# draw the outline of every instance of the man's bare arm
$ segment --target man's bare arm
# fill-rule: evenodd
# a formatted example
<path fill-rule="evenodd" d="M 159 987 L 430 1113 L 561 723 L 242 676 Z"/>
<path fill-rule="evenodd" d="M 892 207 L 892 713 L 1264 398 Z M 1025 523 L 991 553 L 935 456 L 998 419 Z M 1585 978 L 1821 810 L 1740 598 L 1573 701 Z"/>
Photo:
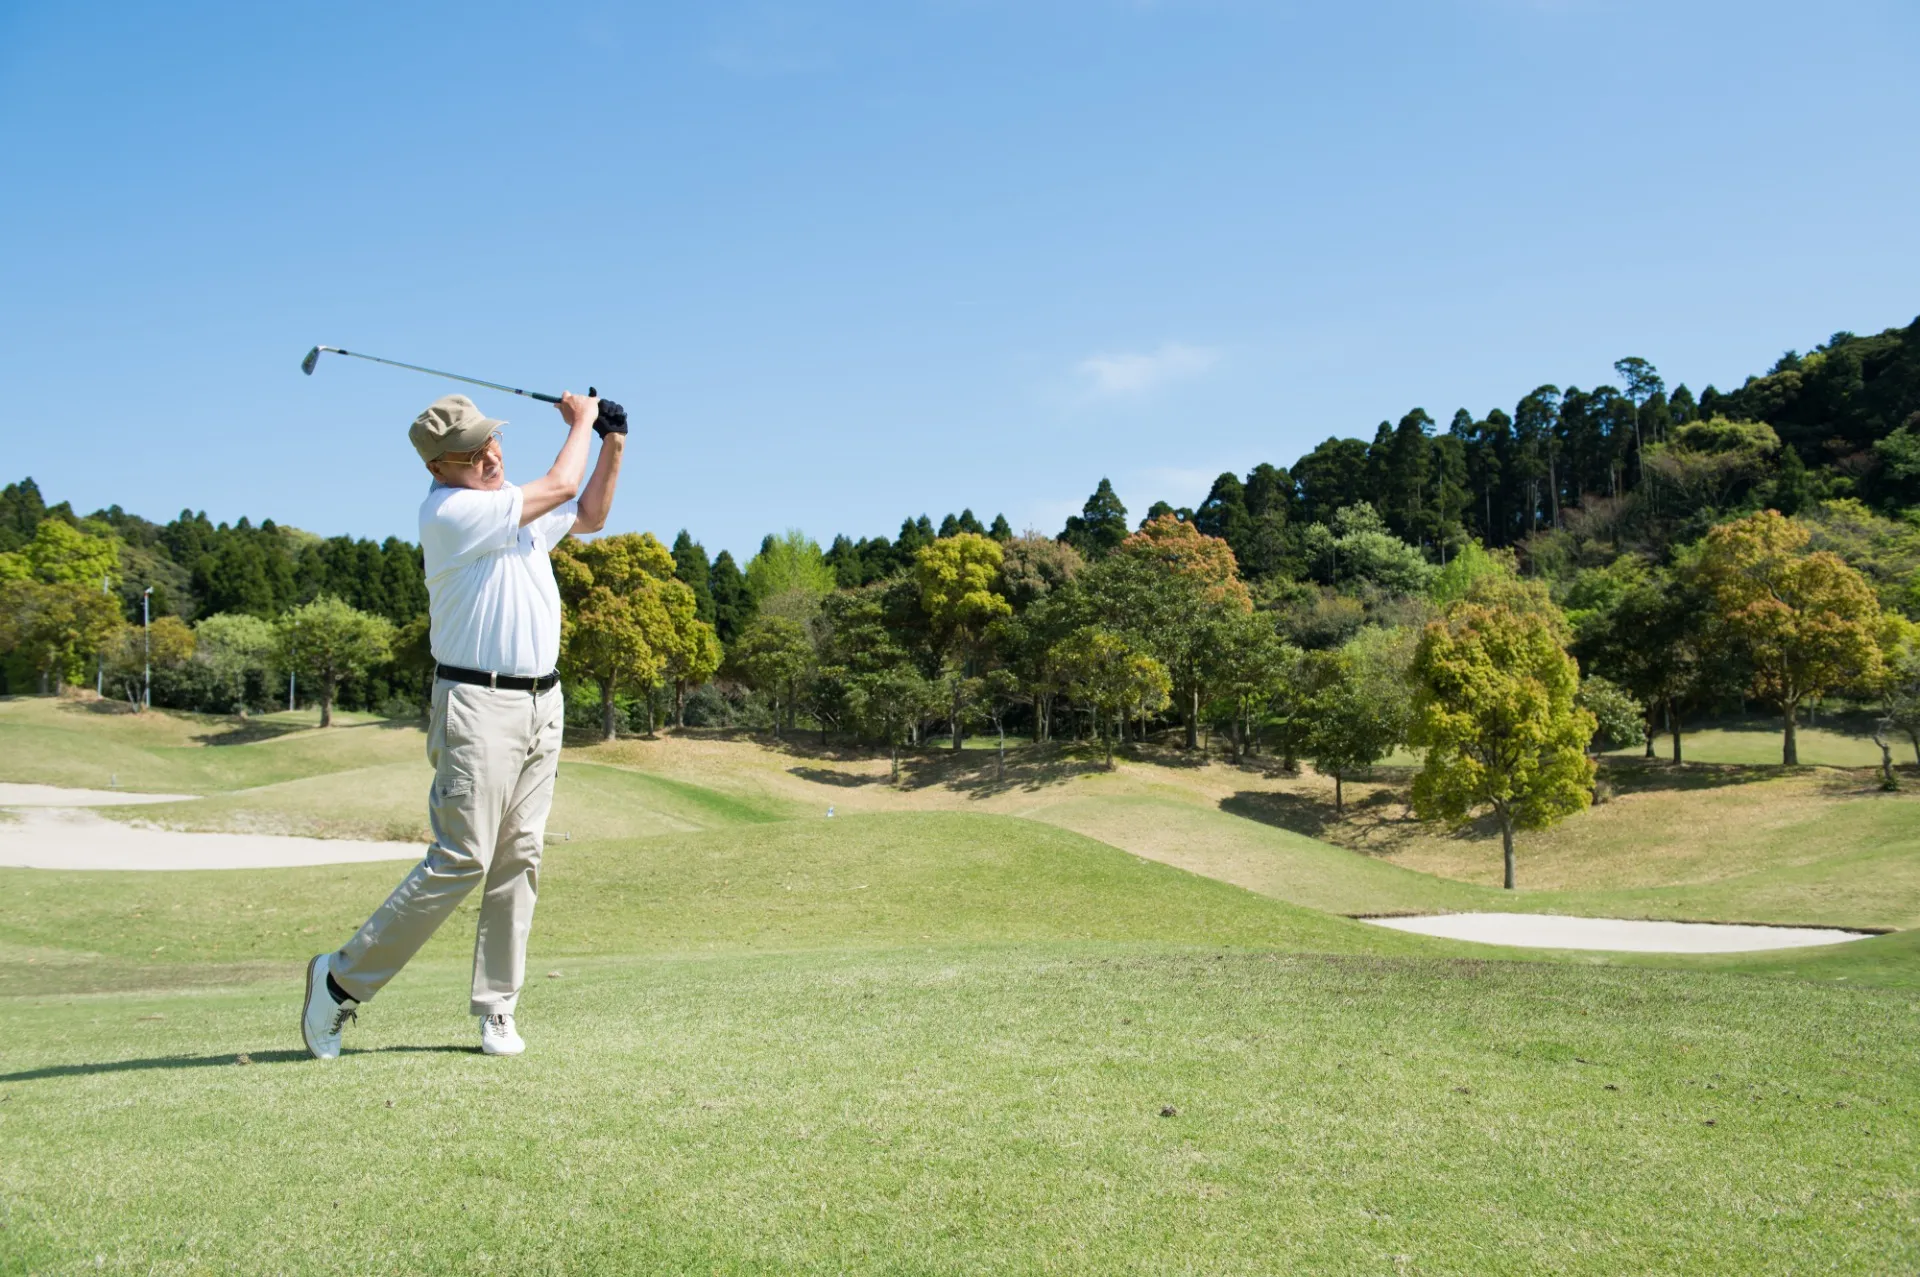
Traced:
<path fill-rule="evenodd" d="M 573 500 L 579 494 L 584 474 L 592 425 L 598 416 L 598 400 L 567 392 L 563 394 L 558 410 L 569 425 L 569 434 L 552 467 L 546 474 L 522 487 L 521 527 Z"/>
<path fill-rule="evenodd" d="M 593 473 L 580 496 L 577 515 L 571 530 L 575 535 L 600 531 L 605 525 L 613 499 L 627 435 L 620 433 L 608 433 L 603 439 L 600 454 Z"/>

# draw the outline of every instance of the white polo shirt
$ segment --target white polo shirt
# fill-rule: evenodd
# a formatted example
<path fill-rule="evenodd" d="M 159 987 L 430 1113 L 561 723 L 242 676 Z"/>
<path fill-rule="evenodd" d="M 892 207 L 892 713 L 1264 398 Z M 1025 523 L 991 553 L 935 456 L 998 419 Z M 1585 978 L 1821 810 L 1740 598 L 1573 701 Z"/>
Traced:
<path fill-rule="evenodd" d="M 429 595 L 431 651 L 438 663 L 517 676 L 542 676 L 556 669 L 560 643 L 560 598 L 547 554 L 569 531 L 577 515 L 577 502 L 570 501 L 522 528 L 523 493 L 511 483 L 491 492 L 433 484 L 420 510 L 420 540 Z"/>

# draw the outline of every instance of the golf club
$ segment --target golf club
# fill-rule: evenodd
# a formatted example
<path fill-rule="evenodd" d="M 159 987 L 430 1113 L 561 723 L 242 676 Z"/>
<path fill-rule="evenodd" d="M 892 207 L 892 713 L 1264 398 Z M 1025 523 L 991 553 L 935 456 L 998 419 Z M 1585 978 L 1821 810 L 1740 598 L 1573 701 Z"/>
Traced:
<path fill-rule="evenodd" d="M 338 348 L 321 345 L 311 349 L 301 362 L 302 373 L 311 376 L 321 353 L 332 353 L 358 358 L 515 394 L 543 402 L 558 404 L 561 397 L 526 390 L 494 382 Z M 597 397 L 597 391 L 590 386 L 588 397 Z"/>

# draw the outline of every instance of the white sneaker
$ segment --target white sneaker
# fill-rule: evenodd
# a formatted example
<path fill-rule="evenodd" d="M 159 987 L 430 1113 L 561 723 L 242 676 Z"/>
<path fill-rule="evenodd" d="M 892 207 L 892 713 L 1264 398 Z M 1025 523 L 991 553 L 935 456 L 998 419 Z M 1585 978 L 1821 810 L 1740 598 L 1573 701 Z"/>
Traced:
<path fill-rule="evenodd" d="M 356 1019 L 357 1001 L 337 1002 L 328 987 L 329 955 L 323 954 L 315 957 L 309 964 L 302 1018 L 302 1032 L 304 1043 L 315 1058 L 325 1060 L 337 1058 L 341 1049 L 341 1034 L 346 1022 Z"/>
<path fill-rule="evenodd" d="M 525 1042 L 516 1031 L 514 1014 L 497 1012 L 481 1016 L 481 1046 L 484 1054 L 496 1056 L 514 1056 L 525 1052 Z"/>

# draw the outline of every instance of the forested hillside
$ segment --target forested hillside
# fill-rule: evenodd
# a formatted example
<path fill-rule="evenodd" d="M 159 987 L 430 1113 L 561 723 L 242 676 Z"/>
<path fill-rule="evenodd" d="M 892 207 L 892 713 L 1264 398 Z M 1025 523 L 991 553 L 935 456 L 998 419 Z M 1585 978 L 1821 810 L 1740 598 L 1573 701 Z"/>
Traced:
<path fill-rule="evenodd" d="M 1470 607 L 1539 618 L 1584 674 L 1580 702 L 1614 743 L 1676 728 L 1690 717 L 1754 699 L 1781 711 L 1791 759 L 1791 724 L 1801 707 L 1838 696 L 1873 704 L 1911 733 L 1905 686 L 1920 588 L 1920 322 L 1866 338 L 1842 332 L 1729 391 L 1671 385 L 1644 359 L 1620 359 L 1617 385 L 1532 387 L 1508 409 L 1456 410 L 1445 424 L 1420 407 L 1360 438 L 1331 438 L 1296 460 L 1222 475 L 1193 510 L 1154 501 L 1136 519 L 1105 478 L 1058 534 L 1016 534 L 1003 516 L 907 517 L 894 537 L 841 533 L 824 549 L 799 530 L 769 536 L 744 566 L 682 531 L 669 548 L 643 534 L 563 547 L 556 563 L 569 608 L 566 665 L 583 725 L 650 730 L 661 719 L 846 733 L 891 746 L 983 729 L 1101 734 L 1109 743 L 1176 724 L 1189 744 L 1214 727 L 1241 749 L 1272 748 L 1348 771 L 1417 736 L 1415 646 Z M 281 699 L 290 671 L 325 702 L 398 711 L 426 691 L 425 592 L 417 546 L 318 536 L 265 521 L 217 525 L 189 510 L 162 526 L 114 507 L 81 516 L 25 479 L 0 491 L 0 638 L 9 692 L 86 682 L 135 699 L 151 673 L 154 703 L 222 711 Z M 139 630 L 146 591 L 155 628 Z"/>

